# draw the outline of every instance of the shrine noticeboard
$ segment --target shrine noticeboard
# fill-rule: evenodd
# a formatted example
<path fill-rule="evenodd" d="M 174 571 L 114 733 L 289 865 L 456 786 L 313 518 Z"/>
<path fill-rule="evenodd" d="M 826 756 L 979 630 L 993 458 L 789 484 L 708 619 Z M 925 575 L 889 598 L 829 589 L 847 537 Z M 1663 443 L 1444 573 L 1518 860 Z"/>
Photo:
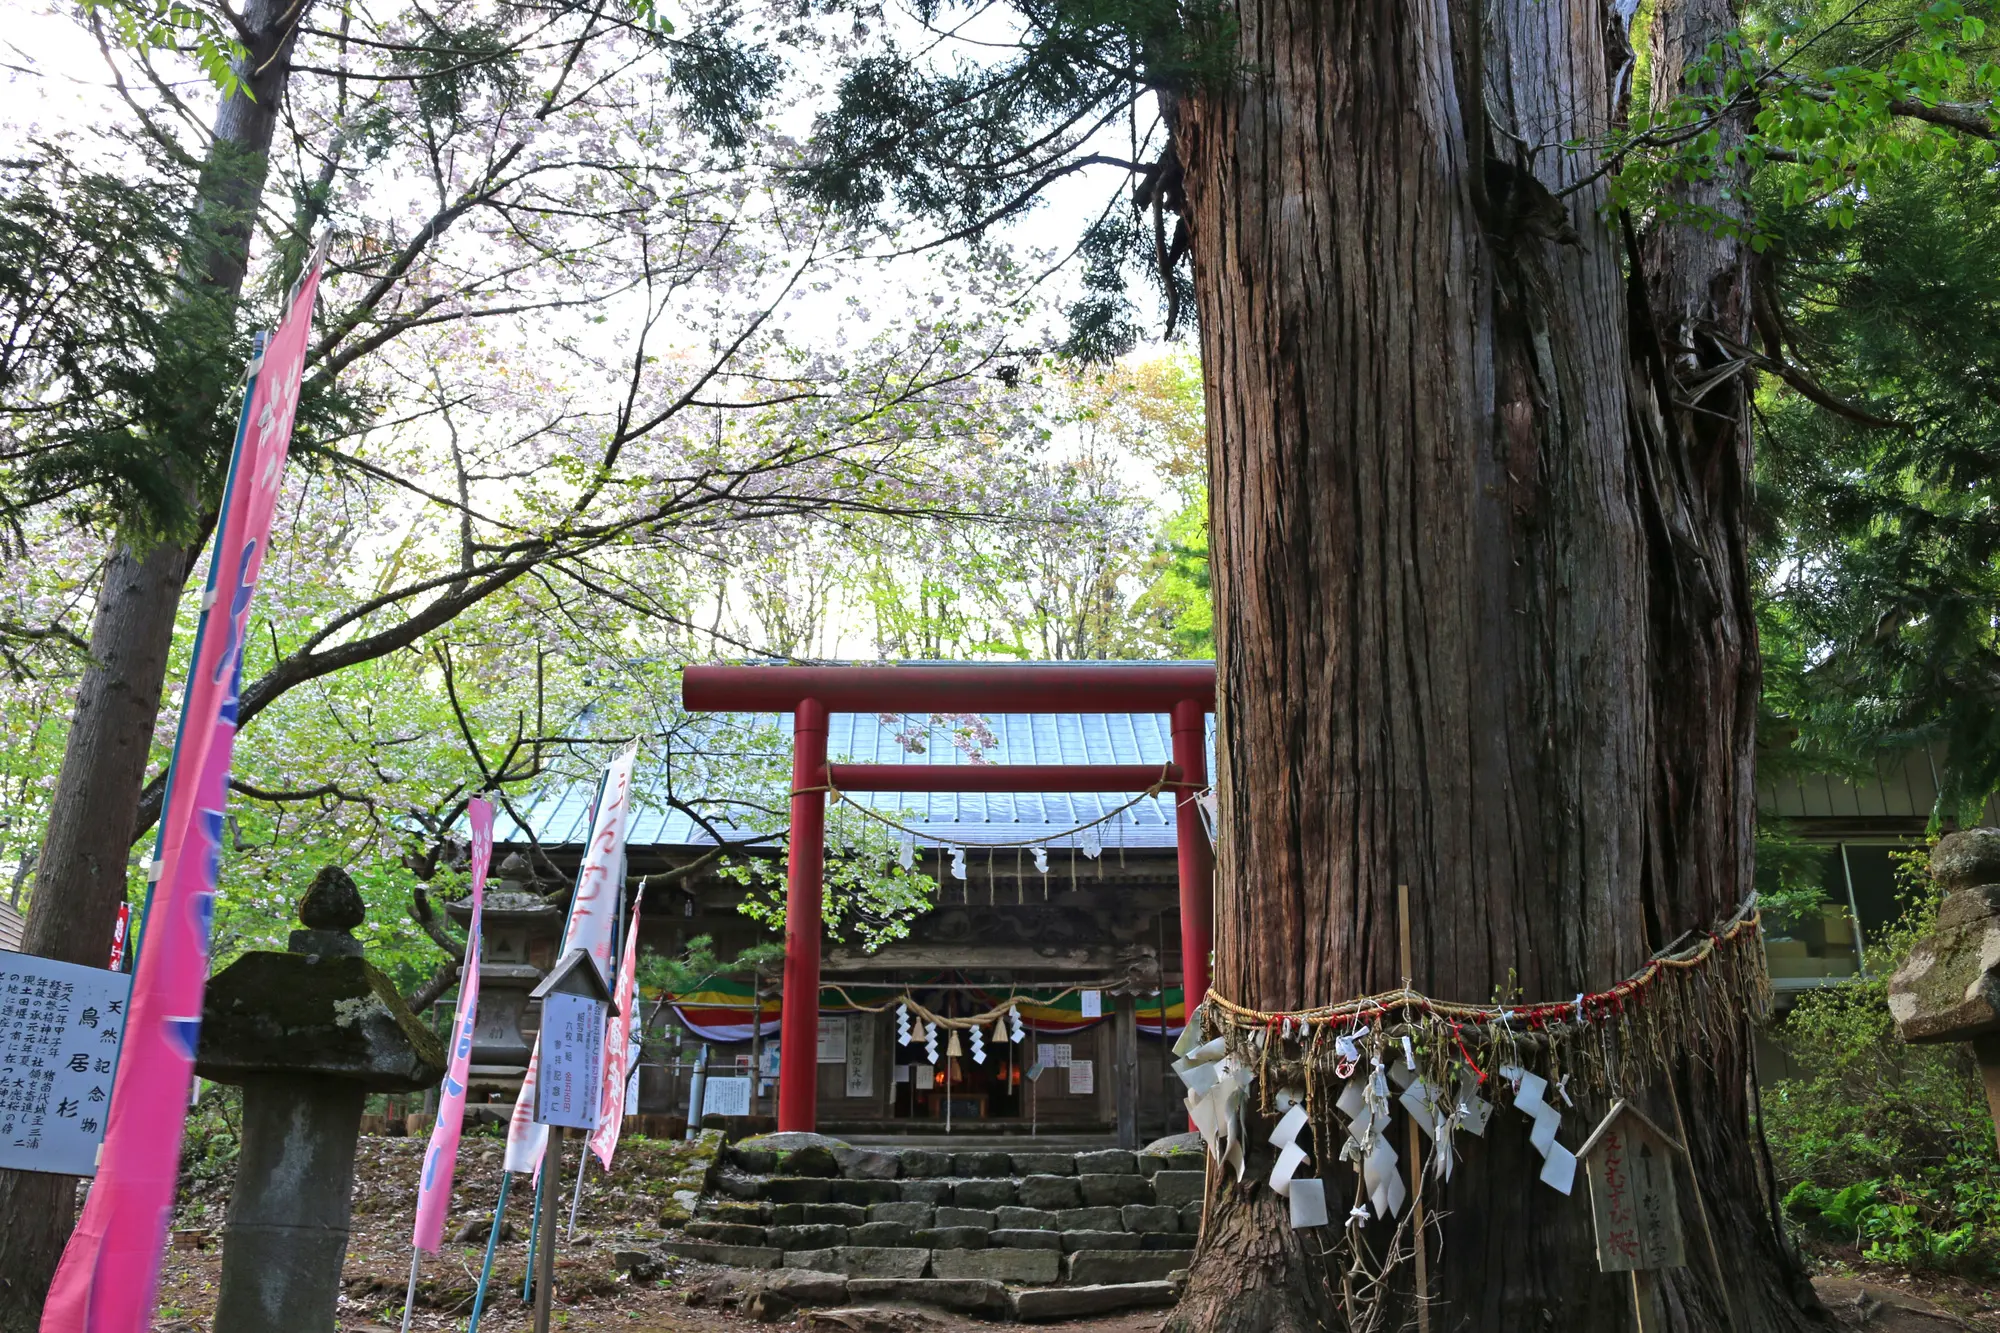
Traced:
<path fill-rule="evenodd" d="M 0 950 L 0 1167 L 78 1176 L 95 1175 L 132 982 L 131 975 Z"/>
<path fill-rule="evenodd" d="M 1600 1269 L 1606 1272 L 1642 1271 L 1683 1266 L 1685 1262 L 1674 1170 L 1680 1148 L 1628 1102 L 1618 1101 L 1576 1155 L 1586 1166 Z"/>

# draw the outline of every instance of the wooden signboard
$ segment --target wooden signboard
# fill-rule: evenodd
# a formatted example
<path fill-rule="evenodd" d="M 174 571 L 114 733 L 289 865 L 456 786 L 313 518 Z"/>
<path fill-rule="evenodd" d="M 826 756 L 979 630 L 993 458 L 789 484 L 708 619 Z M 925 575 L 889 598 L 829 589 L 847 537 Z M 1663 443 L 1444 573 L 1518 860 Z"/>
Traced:
<path fill-rule="evenodd" d="M 1604 1272 L 1636 1272 L 1681 1266 L 1685 1263 L 1674 1168 L 1681 1147 L 1627 1101 L 1619 1100 L 1576 1154 L 1586 1166 L 1600 1268 Z"/>

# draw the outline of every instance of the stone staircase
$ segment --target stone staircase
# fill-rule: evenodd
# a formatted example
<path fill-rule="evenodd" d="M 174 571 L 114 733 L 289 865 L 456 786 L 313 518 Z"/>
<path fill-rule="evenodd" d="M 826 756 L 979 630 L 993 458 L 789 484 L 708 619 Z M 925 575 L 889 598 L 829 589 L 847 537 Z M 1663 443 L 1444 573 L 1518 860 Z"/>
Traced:
<path fill-rule="evenodd" d="M 1021 1319 L 1058 1318 L 1136 1305 L 1171 1303 L 1198 1237 L 1204 1176 L 1200 1150 L 1029 1151 L 932 1147 L 858 1148 L 813 1134 L 749 1139 L 727 1148 L 693 1219 L 664 1248 L 683 1257 L 736 1268 L 802 1270 L 843 1277 L 848 1299 L 902 1299 Z"/>

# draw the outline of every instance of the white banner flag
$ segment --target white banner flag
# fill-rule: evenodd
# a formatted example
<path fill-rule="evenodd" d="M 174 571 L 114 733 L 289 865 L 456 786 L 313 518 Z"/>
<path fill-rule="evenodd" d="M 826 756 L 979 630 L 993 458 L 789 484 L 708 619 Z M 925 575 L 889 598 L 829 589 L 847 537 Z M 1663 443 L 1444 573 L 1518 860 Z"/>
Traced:
<path fill-rule="evenodd" d="M 616 756 L 607 769 L 585 857 L 579 875 L 558 961 L 577 948 L 586 951 L 598 967 L 601 976 L 609 983 L 615 920 L 621 887 L 624 851 L 631 813 L 631 784 L 637 748 L 636 741 Z M 539 1036 L 511 1119 L 505 1157 L 506 1171 L 532 1174 L 538 1167 L 546 1146 L 547 1128 L 533 1120 L 540 1049 Z"/>

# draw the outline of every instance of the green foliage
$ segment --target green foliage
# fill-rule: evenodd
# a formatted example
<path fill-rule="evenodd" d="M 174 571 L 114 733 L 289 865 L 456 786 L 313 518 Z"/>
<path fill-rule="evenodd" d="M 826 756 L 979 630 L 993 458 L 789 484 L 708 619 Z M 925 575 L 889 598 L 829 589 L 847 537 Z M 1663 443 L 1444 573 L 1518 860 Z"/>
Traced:
<path fill-rule="evenodd" d="M 1753 9 L 1746 23 L 1687 66 L 1675 94 L 1658 107 L 1636 97 L 1628 123 L 1607 146 L 1618 169 L 1611 179 L 1610 207 L 1636 209 L 1657 221 L 1695 225 L 1744 239 L 1761 252 L 1777 239 L 1764 213 L 1733 188 L 1724 188 L 1719 205 L 1691 199 L 1683 187 L 1729 179 L 1747 165 L 1763 201 L 1790 208 L 1812 207 L 1821 223 L 1850 227 L 1881 177 L 1942 156 L 1966 153 L 1985 165 L 1994 162 L 1993 132 L 2000 127 L 2000 64 L 1991 60 L 1982 5 L 1956 0 L 1862 0 L 1859 4 L 1775 3 Z"/>
<path fill-rule="evenodd" d="M 1941 763 L 1942 813 L 1969 819 L 2000 784 L 2000 635 L 1992 615 L 2000 594 L 2000 305 L 2000 174 L 1963 153 L 1876 173 L 1864 208 L 1840 231 L 1820 226 L 1811 207 L 1768 209 L 1784 261 L 1776 273 L 1788 354 L 1833 395 L 1894 426 L 1884 427 L 1825 409 L 1795 392 L 1769 388 L 1760 398 L 1759 503 L 1767 533 L 1762 559 L 1768 596 L 1762 619 L 1768 706 L 1798 734 L 1800 747 L 1829 759 L 1928 744 Z"/>
<path fill-rule="evenodd" d="M 1867 1258 L 1879 1262 L 1973 1273 L 2000 1272 L 2000 1160 L 1995 1157 L 1992 1124 L 1972 1055 L 1961 1045 L 1908 1045 L 1896 1035 L 1886 1004 L 1886 978 L 1936 918 L 1937 896 L 1923 869 L 1926 851 L 1908 856 L 1902 873 L 1907 911 L 1897 925 L 1867 949 L 1868 979 L 1806 993 L 1775 1034 L 1804 1073 L 1772 1083 L 1763 1093 L 1764 1126 L 1790 1218 L 1815 1236 L 1863 1247 Z"/>
<path fill-rule="evenodd" d="M 195 1206 L 217 1221 L 233 1184 L 241 1145 L 242 1095 L 238 1087 L 211 1083 L 203 1086 L 198 1102 L 189 1110 L 182 1139 L 179 1191 L 182 1206 Z"/>
<path fill-rule="evenodd" d="M 689 940 L 678 954 L 666 954 L 650 950 L 643 953 L 636 972 L 636 978 L 642 993 L 651 995 L 687 992 L 702 981 L 715 975 L 746 976 L 757 970 L 772 976 L 781 967 L 784 953 L 782 943 L 775 941 L 760 942 L 725 958 L 715 952 L 712 936 L 702 935 Z"/>
<path fill-rule="evenodd" d="M 176 53 L 191 60 L 224 97 L 249 92 L 241 80 L 241 62 L 248 56 L 228 19 L 227 11 L 216 6 L 185 3 L 181 0 L 82 0 L 83 12 L 94 21 L 106 21 L 119 43 L 137 56 L 148 57 L 161 53 Z"/>
<path fill-rule="evenodd" d="M 135 536 L 186 536 L 196 518 L 193 487 L 212 485 L 235 424 L 226 386 L 247 351 L 233 336 L 230 310 L 182 282 L 178 256 L 203 224 L 187 206 L 189 181 L 177 170 L 131 177 L 84 165 L 61 141 L 45 141 L 0 168 L 0 520 L 16 525 L 42 505 L 60 508 L 77 518 L 122 526 Z"/>

